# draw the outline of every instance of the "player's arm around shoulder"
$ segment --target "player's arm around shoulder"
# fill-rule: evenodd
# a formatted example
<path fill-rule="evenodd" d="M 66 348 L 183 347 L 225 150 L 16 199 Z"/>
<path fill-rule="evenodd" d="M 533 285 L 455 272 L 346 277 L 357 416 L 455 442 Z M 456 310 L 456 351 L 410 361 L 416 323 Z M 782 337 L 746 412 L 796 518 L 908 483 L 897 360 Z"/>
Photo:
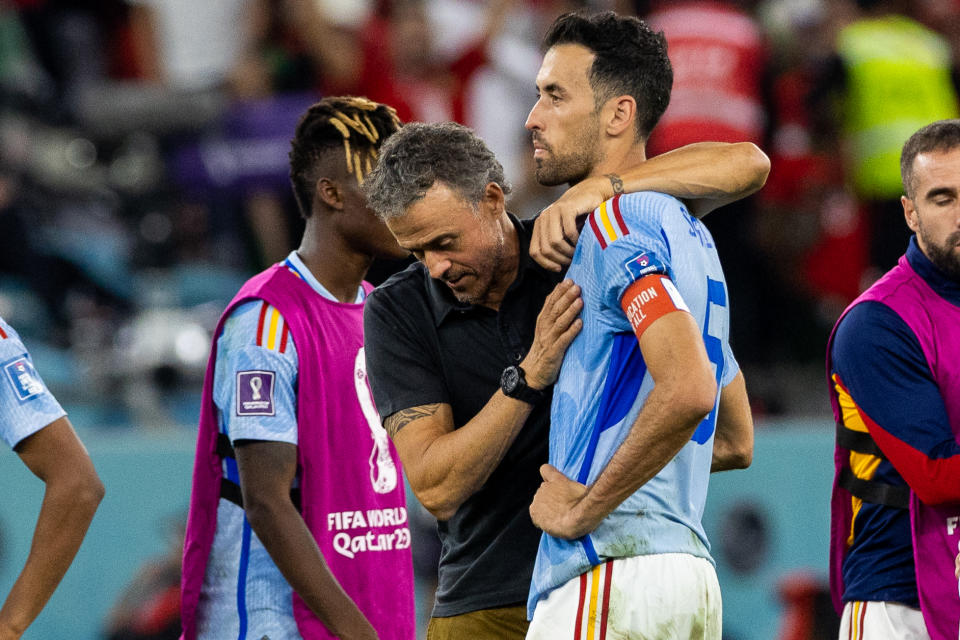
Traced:
<path fill-rule="evenodd" d="M 530 255 L 545 268 L 559 271 L 571 261 L 586 216 L 603 202 L 618 194 L 645 191 L 655 191 L 671 195 L 687 203 L 694 216 L 701 218 L 715 209 L 753 194 L 764 185 L 770 170 L 770 162 L 765 153 L 752 143 L 728 143 L 704 142 L 690 145 L 656 156 L 623 173 L 590 177 L 569 188 L 560 198 L 542 211 L 536 222 L 530 246 Z"/>
<path fill-rule="evenodd" d="M 29 470 L 44 482 L 46 487 L 43 501 L 36 525 L 30 553 L 23 569 L 0 610 L 0 638 L 19 638 L 40 612 L 66 572 L 80 546 L 104 493 L 104 487 L 85 448 L 66 417 L 61 417 L 18 443 L 15 450 Z"/>

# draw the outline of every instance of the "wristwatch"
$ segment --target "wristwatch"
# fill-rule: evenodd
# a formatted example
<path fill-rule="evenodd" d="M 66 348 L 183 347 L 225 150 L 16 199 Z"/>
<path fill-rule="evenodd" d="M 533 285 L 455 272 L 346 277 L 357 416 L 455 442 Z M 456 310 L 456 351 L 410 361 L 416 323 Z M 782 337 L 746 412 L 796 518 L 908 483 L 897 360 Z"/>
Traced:
<path fill-rule="evenodd" d="M 500 383 L 502 392 L 508 397 L 514 398 L 530 404 L 534 405 L 544 399 L 546 395 L 544 391 L 531 388 L 527 384 L 525 377 L 525 373 L 521 367 L 515 365 L 511 365 L 504 369 L 501 376 Z"/>

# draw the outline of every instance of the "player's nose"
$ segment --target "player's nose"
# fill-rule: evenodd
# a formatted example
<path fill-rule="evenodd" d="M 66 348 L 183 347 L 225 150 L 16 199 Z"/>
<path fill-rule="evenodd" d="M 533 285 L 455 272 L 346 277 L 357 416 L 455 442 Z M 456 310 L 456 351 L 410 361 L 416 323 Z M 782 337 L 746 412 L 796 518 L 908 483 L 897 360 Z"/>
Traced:
<path fill-rule="evenodd" d="M 425 252 L 423 261 L 428 270 L 431 277 L 437 279 L 441 279 L 451 266 L 450 260 L 441 255 L 434 252 Z"/>

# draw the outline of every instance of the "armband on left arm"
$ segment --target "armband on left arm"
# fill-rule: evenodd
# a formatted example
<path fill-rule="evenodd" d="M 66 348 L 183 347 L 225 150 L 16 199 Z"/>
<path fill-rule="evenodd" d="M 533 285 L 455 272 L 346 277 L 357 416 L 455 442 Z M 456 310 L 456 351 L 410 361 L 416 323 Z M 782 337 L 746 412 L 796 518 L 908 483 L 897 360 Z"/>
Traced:
<path fill-rule="evenodd" d="M 671 279 L 666 275 L 657 273 L 645 276 L 633 282 L 626 290 L 621 299 L 621 305 L 635 333 L 639 339 L 645 330 L 658 319 L 669 313 L 676 311 L 690 311 Z"/>

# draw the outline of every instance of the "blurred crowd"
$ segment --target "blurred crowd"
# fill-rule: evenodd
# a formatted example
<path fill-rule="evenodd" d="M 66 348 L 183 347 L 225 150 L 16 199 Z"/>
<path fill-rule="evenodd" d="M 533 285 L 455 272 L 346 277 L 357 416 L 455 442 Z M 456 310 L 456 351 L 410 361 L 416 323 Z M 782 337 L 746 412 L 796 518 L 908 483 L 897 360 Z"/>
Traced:
<path fill-rule="evenodd" d="M 909 133 L 928 121 L 957 115 L 956 62 L 960 53 L 960 0 L 761 0 L 755 1 L 489 0 L 0 0 L 0 314 L 21 332 L 48 384 L 81 427 L 127 425 L 147 428 L 196 425 L 200 384 L 215 320 L 245 278 L 289 253 L 301 230 L 286 174 L 289 141 L 299 115 L 321 95 L 354 94 L 392 104 L 404 121 L 458 120 L 474 128 L 496 151 L 515 187 L 508 207 L 529 218 L 560 194 L 535 184 L 525 116 L 534 101 L 540 37 L 557 14 L 575 9 L 607 9 L 635 13 L 665 32 L 676 77 L 671 105 L 648 146 L 650 156 L 696 140 L 754 141 L 772 157 L 768 185 L 753 199 L 716 211 L 707 219 L 728 273 L 734 330 L 732 345 L 746 373 L 758 416 L 827 413 L 821 366 L 827 334 L 842 308 L 902 254 L 908 235 L 899 210 L 900 176 L 889 160 Z M 402 264 L 382 264 L 370 276 L 376 284 Z"/>

